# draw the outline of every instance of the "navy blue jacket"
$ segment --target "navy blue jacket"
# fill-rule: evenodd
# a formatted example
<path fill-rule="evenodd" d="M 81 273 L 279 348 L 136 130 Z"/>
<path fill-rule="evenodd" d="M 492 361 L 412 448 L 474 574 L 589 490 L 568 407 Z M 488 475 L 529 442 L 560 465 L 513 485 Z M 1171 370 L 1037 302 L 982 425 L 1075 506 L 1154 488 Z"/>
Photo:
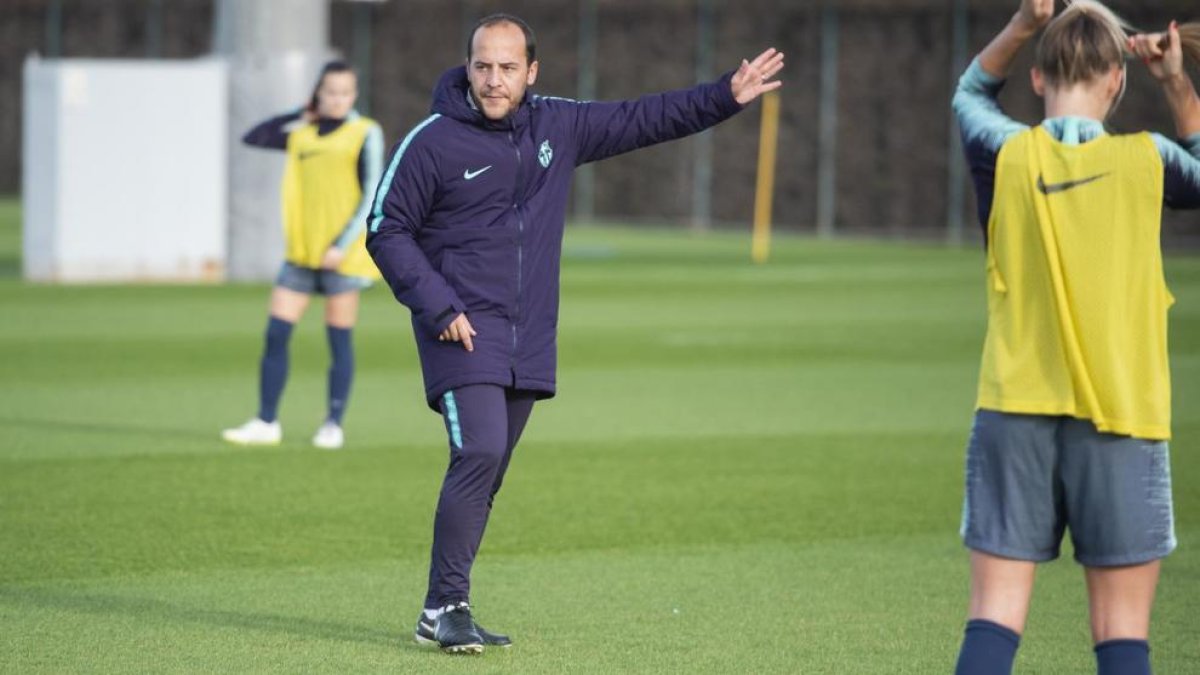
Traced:
<path fill-rule="evenodd" d="M 399 301 L 410 309 L 429 405 L 437 412 L 439 399 L 447 390 L 470 384 L 492 384 L 535 391 L 543 399 L 555 394 L 560 252 L 572 176 L 575 166 L 705 130 L 741 110 L 730 89 L 731 72 L 716 82 L 621 102 L 582 102 L 527 94 L 515 113 L 501 122 L 488 120 L 471 102 L 465 68 L 459 66 L 443 75 L 434 92 L 432 115 L 419 124 L 393 149 L 375 198 L 366 242 L 368 250 Z M 473 353 L 459 343 L 438 341 L 437 336 L 463 311 L 476 331 Z"/>

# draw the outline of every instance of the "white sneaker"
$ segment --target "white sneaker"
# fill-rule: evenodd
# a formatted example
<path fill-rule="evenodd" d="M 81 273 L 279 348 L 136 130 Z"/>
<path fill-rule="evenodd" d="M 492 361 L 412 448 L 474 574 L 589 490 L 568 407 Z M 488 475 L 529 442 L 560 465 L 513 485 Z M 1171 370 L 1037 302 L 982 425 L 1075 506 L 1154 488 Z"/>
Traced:
<path fill-rule="evenodd" d="M 322 449 L 333 450 L 341 449 L 344 443 L 344 433 L 341 427 L 333 421 L 326 421 L 317 431 L 312 440 L 314 446 Z"/>
<path fill-rule="evenodd" d="M 258 418 L 254 418 L 239 427 L 223 430 L 222 437 L 225 441 L 240 445 L 278 445 L 281 441 L 282 435 L 281 424 L 277 421 L 268 423 Z"/>

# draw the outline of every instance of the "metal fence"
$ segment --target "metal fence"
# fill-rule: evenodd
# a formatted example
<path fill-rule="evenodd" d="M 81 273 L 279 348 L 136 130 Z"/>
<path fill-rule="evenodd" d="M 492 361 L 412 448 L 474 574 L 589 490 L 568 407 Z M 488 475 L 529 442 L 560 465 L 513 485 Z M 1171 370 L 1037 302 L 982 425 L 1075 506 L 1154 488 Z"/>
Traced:
<path fill-rule="evenodd" d="M 359 65 L 363 76 L 361 108 L 381 121 L 391 142 L 427 114 L 431 86 L 443 70 L 462 61 L 466 29 L 481 15 L 500 10 L 521 14 L 538 32 L 541 67 L 538 92 L 589 99 L 627 98 L 715 77 L 765 46 L 774 45 L 787 52 L 774 211 L 777 228 L 833 234 L 978 240 L 979 230 L 949 108 L 954 82 L 967 61 L 1011 16 L 1016 0 L 740 0 L 390 0 L 370 3 L 333 1 L 330 16 L 330 44 Z M 214 21 L 213 0 L 7 0 L 0 9 L 0 192 L 19 189 L 20 64 L 25 54 L 137 58 L 186 58 L 210 52 Z M 758 117 L 752 111 L 698 137 L 603 162 L 578 174 L 573 211 L 580 219 L 669 222 L 698 228 L 748 223 L 753 203 Z M 1118 130 L 1153 129 L 1169 133 L 1172 127 L 1160 93 L 1141 68 L 1131 68 L 1129 94 L 1112 124 Z M 1200 14 L 1192 2 L 1114 0 L 1109 4 L 1137 25 L 1153 28 Z M 1002 101 L 1015 117 L 1034 123 L 1040 116 L 1040 105 L 1020 74 L 1005 91 Z M 1200 217 L 1186 213 L 1168 215 L 1166 233 L 1169 243 L 1200 237 Z M 1026 72 L 1027 54 L 1013 72 Z"/>

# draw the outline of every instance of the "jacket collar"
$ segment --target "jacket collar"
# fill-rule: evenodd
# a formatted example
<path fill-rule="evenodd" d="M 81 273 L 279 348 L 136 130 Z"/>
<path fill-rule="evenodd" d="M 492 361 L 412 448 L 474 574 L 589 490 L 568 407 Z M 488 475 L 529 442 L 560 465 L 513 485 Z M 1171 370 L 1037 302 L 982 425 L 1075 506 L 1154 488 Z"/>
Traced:
<path fill-rule="evenodd" d="M 525 128 L 530 122 L 531 109 L 534 105 L 534 96 L 527 90 L 515 113 L 502 120 L 490 120 L 483 115 L 470 95 L 469 83 L 465 66 L 459 66 L 445 72 L 440 78 L 434 90 L 431 112 L 482 128 L 492 130 L 519 130 Z"/>

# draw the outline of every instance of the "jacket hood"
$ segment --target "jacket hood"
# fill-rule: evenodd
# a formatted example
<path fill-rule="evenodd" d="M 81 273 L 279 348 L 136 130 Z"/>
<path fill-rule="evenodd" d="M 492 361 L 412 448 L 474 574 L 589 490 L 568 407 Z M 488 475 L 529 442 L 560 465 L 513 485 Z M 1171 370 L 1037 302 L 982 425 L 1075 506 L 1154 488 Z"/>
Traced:
<path fill-rule="evenodd" d="M 533 98 L 527 88 L 520 106 L 514 114 L 503 120 L 491 120 L 485 117 L 482 112 L 475 107 L 470 97 L 470 87 L 465 66 L 458 66 L 443 73 L 434 89 L 431 112 L 451 118 L 461 122 L 489 129 L 510 129 L 522 127 L 527 123 Z"/>

